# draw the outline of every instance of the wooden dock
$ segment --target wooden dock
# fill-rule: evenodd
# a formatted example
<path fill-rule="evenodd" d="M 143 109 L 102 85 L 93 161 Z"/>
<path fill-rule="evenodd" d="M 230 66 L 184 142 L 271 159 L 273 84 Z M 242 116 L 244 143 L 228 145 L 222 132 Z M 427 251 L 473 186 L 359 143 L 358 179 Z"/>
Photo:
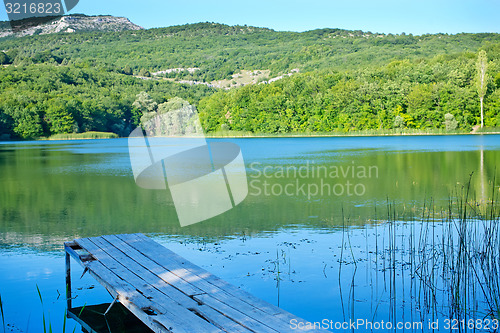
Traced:
<path fill-rule="evenodd" d="M 271 333 L 282 332 L 312 332 L 316 330 L 305 330 L 291 329 L 291 319 L 306 324 L 306 320 L 301 319 L 230 284 L 181 257 L 142 234 L 124 234 L 78 239 L 65 243 L 66 259 L 67 307 L 72 310 L 70 259 L 72 257 L 101 284 L 106 288 L 113 298 L 127 309 L 154 332 L 267 332 Z M 73 312 L 73 318 L 77 319 Z"/>

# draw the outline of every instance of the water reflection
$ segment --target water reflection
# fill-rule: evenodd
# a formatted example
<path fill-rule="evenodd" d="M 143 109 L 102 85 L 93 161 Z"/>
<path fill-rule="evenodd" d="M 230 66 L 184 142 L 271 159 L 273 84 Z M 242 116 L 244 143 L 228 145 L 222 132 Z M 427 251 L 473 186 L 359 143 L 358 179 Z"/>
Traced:
<path fill-rule="evenodd" d="M 258 180 L 261 191 L 264 181 L 278 189 L 293 184 L 315 187 L 327 183 L 333 186 L 350 181 L 364 186 L 364 195 L 321 193 L 269 194 L 249 195 L 243 203 L 225 214 L 190 227 L 180 228 L 175 209 L 168 193 L 139 189 L 134 182 L 128 158 L 126 140 L 0 143 L 0 259 L 7 270 L 0 273 L 0 290 L 10 321 L 21 330 L 40 331 L 42 308 L 36 292 L 36 284 L 43 291 L 45 310 L 50 310 L 54 326 L 61 328 L 65 302 L 58 296 L 64 292 L 64 258 L 61 252 L 63 241 L 95 235 L 141 232 L 152 235 L 176 252 L 227 280 L 274 304 L 279 300 L 280 306 L 303 318 L 316 321 L 329 316 L 339 320 L 350 315 L 354 303 L 356 313 L 372 313 L 376 308 L 380 317 L 389 316 L 389 307 L 380 295 L 370 295 L 371 282 L 381 284 L 386 275 L 345 263 L 351 250 L 357 259 L 368 256 L 367 266 L 375 259 L 372 249 L 381 245 L 367 242 L 393 211 L 399 221 L 419 220 L 428 213 L 428 203 L 433 202 L 437 210 L 444 208 L 468 182 L 471 172 L 470 197 L 487 202 L 500 191 L 492 182 L 499 177 L 496 165 L 500 163 L 500 136 L 487 136 L 328 138 L 230 139 L 241 147 L 250 180 Z M 310 169 L 311 165 L 339 170 L 340 176 L 301 177 L 291 174 L 282 176 L 273 172 L 266 176 L 263 171 L 289 167 Z M 96 305 L 107 293 L 91 280 L 84 280 L 77 301 Z M 342 171 L 353 165 L 365 167 L 377 166 L 378 177 L 359 177 Z M 24 317 L 16 309 L 25 307 L 31 318 Z M 350 226 L 356 231 L 349 235 L 341 231 Z M 339 313 L 339 299 L 345 307 Z M 364 284 L 367 288 L 351 288 Z"/>
<path fill-rule="evenodd" d="M 351 223 L 363 224 L 373 218 L 378 208 L 378 216 L 388 202 L 397 204 L 410 219 L 426 200 L 432 199 L 445 205 L 456 189 L 467 183 L 470 173 L 474 172 L 471 189 L 478 198 L 487 201 L 495 190 L 491 181 L 499 174 L 496 165 L 500 160 L 499 137 L 458 136 L 438 138 L 444 142 L 439 145 L 433 144 L 437 138 L 339 138 L 247 139 L 233 140 L 241 146 L 251 185 L 250 194 L 242 204 L 231 211 L 202 223 L 184 228 L 179 228 L 175 208 L 168 192 L 143 190 L 134 185 L 127 153 L 126 140 L 104 140 L 55 143 L 19 143 L 0 146 L 0 242 L 4 244 L 31 244 L 36 247 L 57 245 L 63 239 L 105 234 L 143 232 L 208 237 L 224 237 L 246 232 L 252 234 L 276 230 L 292 225 L 306 225 L 312 228 L 336 227 L 343 215 L 350 216 Z M 307 170 L 337 170 L 338 177 L 327 174 L 301 176 L 293 173 L 281 174 L 275 170 L 290 167 Z M 376 167 L 376 176 L 365 177 L 349 172 L 351 167 L 368 169 Z M 361 195 L 353 194 L 356 184 Z M 351 182 L 351 188 L 346 187 L 346 182 Z"/>

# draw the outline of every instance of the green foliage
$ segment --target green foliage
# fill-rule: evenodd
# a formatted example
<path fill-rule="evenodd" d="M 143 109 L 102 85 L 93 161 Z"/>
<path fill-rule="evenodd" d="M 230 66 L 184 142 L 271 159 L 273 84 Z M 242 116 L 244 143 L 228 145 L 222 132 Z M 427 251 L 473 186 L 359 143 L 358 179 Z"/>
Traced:
<path fill-rule="evenodd" d="M 493 133 L 500 134 L 500 127 L 484 127 L 477 130 L 478 133 Z"/>
<path fill-rule="evenodd" d="M 418 113 L 422 111 L 428 110 L 432 108 L 434 104 L 434 101 L 432 87 L 426 84 L 417 84 L 411 89 L 407 96 L 408 110 L 411 113 Z"/>
<path fill-rule="evenodd" d="M 444 117 L 445 121 L 445 127 L 448 132 L 456 130 L 458 126 L 458 123 L 453 115 L 449 113 L 446 113 Z"/>
<path fill-rule="evenodd" d="M 146 113 L 167 112 L 165 102 L 177 96 L 198 107 L 203 126 L 207 132 L 276 133 L 316 133 L 388 130 L 404 127 L 417 130 L 446 128 L 445 113 L 453 114 L 460 130 L 468 131 L 480 120 L 480 108 L 477 104 L 477 50 L 483 49 L 490 62 L 487 67 L 494 73 L 500 73 L 500 34 L 386 35 L 336 29 L 322 29 L 300 33 L 284 32 L 245 26 L 229 26 L 211 23 L 188 25 L 138 31 L 59 34 L 0 39 L 0 60 L 15 64 L 0 68 L 0 135 L 23 138 L 31 138 L 62 133 L 97 131 L 127 136 Z M 180 70 L 164 75 L 170 78 L 208 82 L 217 79 L 232 79 L 231 75 L 241 70 L 271 70 L 271 76 L 287 73 L 297 67 L 301 73 L 267 84 L 261 84 L 223 91 L 199 84 L 189 85 L 178 84 L 150 73 L 171 68 L 200 68 L 194 71 Z M 485 124 L 497 127 L 500 112 L 497 92 L 500 88 L 500 74 L 496 74 L 494 84 L 486 85 L 484 102 Z M 134 72 L 147 79 L 133 77 Z"/>
<path fill-rule="evenodd" d="M 224 123 L 232 130 L 259 133 L 308 133 L 345 132 L 381 129 L 404 128 L 421 130 L 431 128 L 445 128 L 444 117 L 446 113 L 454 114 L 458 129 L 467 131 L 478 122 L 480 113 L 479 106 L 476 102 L 474 59 L 466 53 L 451 58 L 441 57 L 417 61 L 392 62 L 385 66 L 373 69 L 363 69 L 343 72 L 321 71 L 299 74 L 265 85 L 246 86 L 238 89 L 218 92 L 200 101 L 199 108 L 203 126 L 209 132 L 218 132 Z M 496 119 L 500 110 L 495 98 L 485 100 L 489 119 Z"/>
<path fill-rule="evenodd" d="M 103 72 L 98 69 L 88 68 L 83 69 L 71 65 L 59 66 L 48 64 L 39 64 L 26 66 L 10 66 L 0 69 L 0 134 L 24 139 L 28 139 L 62 133 L 97 131 L 104 132 L 112 132 L 125 137 L 139 122 L 141 111 L 132 106 L 135 96 L 142 91 L 146 91 L 161 102 L 178 95 L 194 104 L 202 97 L 212 93 L 214 89 L 201 85 L 191 87 L 164 81 L 148 81 L 112 72 Z"/>
<path fill-rule="evenodd" d="M 55 134 L 68 133 L 72 133 L 74 126 L 74 120 L 72 115 L 68 112 L 68 108 L 61 102 L 57 102 L 47 101 L 48 106 L 45 113 L 45 118 L 47 122 L 50 126 L 50 132 Z"/>
<path fill-rule="evenodd" d="M 10 60 L 8 56 L 7 56 L 5 52 L 0 52 L 0 65 L 9 64 L 10 62 Z"/>
<path fill-rule="evenodd" d="M 177 97 L 174 97 L 166 102 L 159 105 L 158 108 L 158 113 L 161 114 L 166 113 L 170 111 L 178 110 L 190 106 L 189 102 L 186 101 L 181 98 Z"/>
<path fill-rule="evenodd" d="M 43 300 L 40 289 L 39 288 L 37 284 L 36 286 L 38 294 L 42 307 L 42 316 L 44 333 L 51 333 L 53 332 L 51 324 L 50 319 L 46 320 L 44 308 Z M 47 320 L 48 322 L 48 329 L 47 326 Z"/>
<path fill-rule="evenodd" d="M 442 34 L 417 36 L 374 34 L 368 32 L 333 29 L 322 29 L 300 33 L 292 32 L 279 32 L 268 29 L 244 26 L 229 26 L 211 23 L 194 24 L 138 31 L 108 32 L 84 32 L 73 34 L 55 34 L 16 38 L 8 38 L 0 39 L 0 50 L 16 50 L 17 54 L 13 57 L 8 54 L 12 61 L 30 58 L 35 63 L 42 61 L 54 61 L 59 63 L 66 58 L 74 64 L 83 68 L 98 67 L 121 73 L 127 65 L 137 74 L 142 69 L 153 72 L 170 68 L 180 68 L 197 67 L 201 69 L 193 73 L 182 71 L 171 76 L 208 82 L 217 79 L 230 78 L 233 73 L 243 69 L 270 69 L 273 74 L 284 73 L 294 68 L 299 68 L 302 72 L 329 68 L 340 70 L 382 66 L 394 60 L 414 60 L 433 57 L 437 55 L 447 56 L 470 50 L 478 50 L 485 42 L 500 43 L 499 34 L 462 34 L 452 35 Z"/>
<path fill-rule="evenodd" d="M 50 140 L 70 140 L 91 139 L 105 139 L 118 138 L 118 135 L 114 133 L 100 132 L 87 132 L 83 133 L 77 133 L 61 134 L 57 134 L 53 135 L 48 138 Z"/>
<path fill-rule="evenodd" d="M 128 66 L 125 66 L 123 70 L 123 74 L 128 75 L 133 75 L 133 72 L 131 68 L 129 67 L 131 66 L 126 65 Z"/>
<path fill-rule="evenodd" d="M 394 120 L 394 128 L 396 129 L 400 129 L 404 128 L 405 124 L 404 118 L 398 115 L 397 115 Z"/>
<path fill-rule="evenodd" d="M 151 75 L 149 71 L 144 68 L 141 68 L 138 74 L 141 77 L 151 77 Z"/>
<path fill-rule="evenodd" d="M 500 127 L 500 89 L 496 89 L 496 90 L 486 96 L 485 101 L 485 127 Z"/>
<path fill-rule="evenodd" d="M 136 99 L 132 105 L 134 107 L 138 109 L 142 112 L 145 113 L 149 112 L 153 112 L 157 110 L 158 104 L 153 100 L 149 94 L 144 91 L 143 91 L 136 95 Z"/>
<path fill-rule="evenodd" d="M 16 124 L 13 130 L 15 134 L 21 138 L 25 139 L 29 139 L 38 137 L 42 135 L 43 131 L 40 118 L 34 106 L 30 106 L 30 107 L 20 110 L 14 114 L 15 124 Z"/>

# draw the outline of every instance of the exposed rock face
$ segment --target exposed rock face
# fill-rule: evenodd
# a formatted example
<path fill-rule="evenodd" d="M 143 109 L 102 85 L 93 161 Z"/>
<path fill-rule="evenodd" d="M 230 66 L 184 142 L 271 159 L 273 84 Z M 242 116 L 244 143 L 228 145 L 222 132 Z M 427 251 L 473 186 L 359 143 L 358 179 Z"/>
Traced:
<path fill-rule="evenodd" d="M 125 17 L 103 16 L 89 16 L 77 14 L 78 15 L 70 15 L 59 17 L 47 23 L 33 27 L 28 28 L 25 30 L 13 33 L 8 22 L 0 22 L 0 38 L 13 35 L 19 37 L 31 35 L 48 34 L 64 32 L 68 33 L 96 31 L 106 31 L 142 30 L 143 28 L 133 23 Z"/>

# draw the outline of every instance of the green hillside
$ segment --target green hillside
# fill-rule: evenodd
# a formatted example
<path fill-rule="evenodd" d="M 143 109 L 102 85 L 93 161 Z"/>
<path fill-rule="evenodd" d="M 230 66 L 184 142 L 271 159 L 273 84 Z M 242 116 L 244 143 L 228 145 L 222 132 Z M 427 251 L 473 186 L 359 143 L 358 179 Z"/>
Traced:
<path fill-rule="evenodd" d="M 0 136 L 15 138 L 33 138 L 62 133 L 93 131 L 113 132 L 123 136 L 138 124 L 142 112 L 132 106 L 138 92 L 145 91 L 159 104 L 177 95 L 198 107 L 206 131 L 215 132 L 231 130 L 258 133 L 324 133 L 366 130 L 425 129 L 470 130 L 479 120 L 479 99 L 475 83 L 478 50 L 487 50 L 489 79 L 485 99 L 485 126 L 500 127 L 500 34 L 422 35 L 390 35 L 335 29 L 323 29 L 299 33 L 244 26 L 227 26 L 210 22 L 157 29 L 115 32 L 62 33 L 18 38 L 8 37 L 0 39 L 0 63 L 4 65 L 0 72 Z M 242 87 L 238 77 L 256 75 L 253 82 Z M 288 73 L 294 74 L 267 84 L 255 84 Z M 168 71 L 158 75 L 154 72 Z"/>

